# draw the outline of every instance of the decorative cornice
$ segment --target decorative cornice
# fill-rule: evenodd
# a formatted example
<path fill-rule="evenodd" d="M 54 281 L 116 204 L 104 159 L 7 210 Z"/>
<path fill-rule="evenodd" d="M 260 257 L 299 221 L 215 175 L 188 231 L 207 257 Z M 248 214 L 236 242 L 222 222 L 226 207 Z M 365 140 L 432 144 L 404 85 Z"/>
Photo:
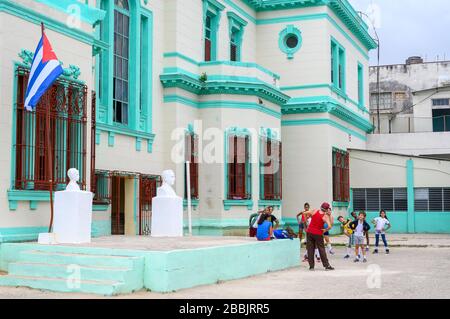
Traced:
<path fill-rule="evenodd" d="M 95 25 L 101 21 L 105 18 L 106 13 L 105 11 L 88 5 L 77 0 L 35 0 L 59 11 L 63 12 L 68 15 L 76 17 L 75 15 L 80 18 L 80 20 L 87 22 L 91 25 Z"/>
<path fill-rule="evenodd" d="M 46 28 L 67 36 L 77 40 L 78 41 L 91 45 L 94 43 L 94 36 L 77 28 L 70 28 L 67 24 L 51 18 L 41 13 L 35 11 L 29 8 L 9 0 L 0 0 L 0 12 L 5 12 L 9 14 L 32 23 L 39 26 L 42 22 L 45 24 Z"/>
<path fill-rule="evenodd" d="M 84 82 L 78 79 L 81 74 L 80 69 L 78 66 L 73 65 L 69 65 L 69 67 L 63 69 L 63 72 L 62 76 L 67 80 L 74 81 L 78 83 L 83 83 L 84 85 Z M 31 68 L 32 62 L 34 57 L 34 53 L 33 52 L 28 50 L 22 49 L 20 53 L 18 55 L 22 60 L 22 66 L 26 67 L 27 68 Z M 60 61 L 61 65 L 63 65 L 62 61 L 61 63 Z"/>
<path fill-rule="evenodd" d="M 357 13 L 350 3 L 346 0 L 242 0 L 257 11 L 262 11 L 281 10 L 295 8 L 299 8 L 317 6 L 328 6 L 341 20 L 369 50 L 377 48 L 377 44 L 373 39 L 368 32 L 368 26 L 364 21 Z"/>
<path fill-rule="evenodd" d="M 329 96 L 317 96 L 319 97 L 299 98 L 291 99 L 287 104 L 282 107 L 282 113 L 285 114 L 318 113 L 328 113 L 368 133 L 373 132 L 373 125 L 365 118 Z"/>
<path fill-rule="evenodd" d="M 160 78 L 164 88 L 178 87 L 198 95 L 224 94 L 243 95 L 253 95 L 265 99 L 278 105 L 283 105 L 289 100 L 289 96 L 283 93 L 277 88 L 269 85 L 255 78 L 251 80 L 250 79 L 240 80 L 239 78 L 223 76 L 218 79 L 202 81 L 193 77 L 193 75 L 177 72 L 178 73 L 162 74 Z"/>

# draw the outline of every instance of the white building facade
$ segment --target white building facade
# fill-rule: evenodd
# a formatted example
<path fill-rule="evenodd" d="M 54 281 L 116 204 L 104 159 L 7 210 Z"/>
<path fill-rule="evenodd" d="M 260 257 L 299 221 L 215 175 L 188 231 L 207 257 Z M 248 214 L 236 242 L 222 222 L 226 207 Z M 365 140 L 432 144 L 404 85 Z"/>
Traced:
<path fill-rule="evenodd" d="M 368 52 L 376 47 L 367 27 L 346 0 L 315 1 L 167 0 L 106 0 L 100 1 L 0 0 L 1 50 L 1 126 L 0 231 L 2 241 L 30 240 L 46 229 L 49 221 L 48 146 L 45 137 L 50 134 L 55 189 L 62 189 L 66 183 L 65 170 L 71 167 L 79 168 L 82 177 L 81 186 L 94 192 L 93 235 L 148 235 L 152 200 L 160 181 L 160 173 L 165 169 L 173 169 L 177 175 L 176 192 L 186 198 L 185 160 L 190 161 L 194 229 L 196 234 L 244 234 L 251 214 L 266 206 L 274 206 L 276 215 L 287 225 L 296 225 L 295 216 L 307 201 L 315 208 L 325 201 L 333 203 L 334 215 L 346 215 L 351 206 L 351 162 L 349 149 L 366 149 L 368 134 L 373 128 L 369 116 L 369 69 Z M 45 24 L 46 32 L 66 72 L 39 104 L 37 112 L 30 114 L 23 110 L 23 96 L 34 49 L 39 39 L 41 21 Z M 47 108 L 51 108 L 52 124 L 50 130 L 41 124 Z"/>

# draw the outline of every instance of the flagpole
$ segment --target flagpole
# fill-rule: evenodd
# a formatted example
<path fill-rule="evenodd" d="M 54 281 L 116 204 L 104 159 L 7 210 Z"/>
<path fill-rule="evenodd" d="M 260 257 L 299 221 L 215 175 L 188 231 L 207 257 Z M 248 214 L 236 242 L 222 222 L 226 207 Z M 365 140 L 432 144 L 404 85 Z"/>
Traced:
<path fill-rule="evenodd" d="M 49 181 L 49 186 L 50 208 L 51 213 L 50 218 L 50 223 L 48 232 L 51 233 L 52 231 L 54 215 L 53 198 L 53 159 L 52 155 L 51 134 L 51 108 L 49 99 L 47 98 L 46 121 L 47 143 L 48 159 L 47 164 L 48 162 L 48 168 L 47 166 Z M 43 22 L 41 22 L 41 28 L 42 38 L 44 35 L 45 28 Z"/>

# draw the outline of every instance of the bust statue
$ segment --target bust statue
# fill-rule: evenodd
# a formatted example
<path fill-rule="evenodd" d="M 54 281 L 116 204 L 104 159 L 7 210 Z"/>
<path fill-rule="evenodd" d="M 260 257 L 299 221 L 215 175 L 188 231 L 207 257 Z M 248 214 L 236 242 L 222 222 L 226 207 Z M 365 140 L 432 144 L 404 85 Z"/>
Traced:
<path fill-rule="evenodd" d="M 157 197 L 177 197 L 176 193 L 175 192 L 172 187 L 174 185 L 175 181 L 175 175 L 173 171 L 171 170 L 166 170 L 162 172 L 162 186 L 157 189 Z"/>
<path fill-rule="evenodd" d="M 80 188 L 78 184 L 79 178 L 80 178 L 78 169 L 72 168 L 68 170 L 67 175 L 68 176 L 70 181 L 66 187 L 66 191 L 70 191 L 74 192 L 76 191 L 80 191 Z"/>

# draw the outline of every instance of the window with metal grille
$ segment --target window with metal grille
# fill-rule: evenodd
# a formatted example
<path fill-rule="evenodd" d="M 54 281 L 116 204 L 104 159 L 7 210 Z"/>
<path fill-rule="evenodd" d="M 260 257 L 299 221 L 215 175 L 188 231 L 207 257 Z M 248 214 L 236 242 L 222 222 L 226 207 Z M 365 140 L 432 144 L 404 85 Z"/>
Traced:
<path fill-rule="evenodd" d="M 81 174 L 79 183 L 82 189 L 86 189 L 86 157 L 87 87 L 77 82 L 67 81 L 60 79 L 43 95 L 35 110 L 31 112 L 24 110 L 24 100 L 29 74 L 29 69 L 18 68 L 16 73 L 17 87 L 17 103 L 15 107 L 16 117 L 16 130 L 14 146 L 15 158 L 15 175 L 14 188 L 18 190 L 49 190 L 50 171 L 48 165 L 50 161 L 48 147 L 52 150 L 53 189 L 58 190 L 64 189 L 68 181 L 66 174 L 68 169 L 77 168 Z M 46 124 L 46 117 L 48 110 L 50 114 L 50 128 Z M 48 135 L 50 135 L 51 145 L 48 145 Z"/>
<path fill-rule="evenodd" d="M 94 197 L 93 201 L 94 205 L 105 205 L 105 204 L 109 205 L 111 202 L 111 176 L 110 172 L 97 170 L 95 172 L 94 179 L 91 183 L 95 187 L 91 187 L 91 191 L 94 193 Z"/>
<path fill-rule="evenodd" d="M 114 122 L 126 125 L 128 124 L 129 96 L 129 37 L 130 19 L 128 9 L 128 2 L 124 0 L 120 1 L 116 1 L 116 8 L 114 11 L 114 68 L 113 91 L 113 118 Z"/>
<path fill-rule="evenodd" d="M 415 210 L 421 212 L 450 212 L 450 189 L 446 188 L 415 188 Z"/>
<path fill-rule="evenodd" d="M 349 153 L 334 149 L 333 152 L 333 200 L 337 202 L 349 202 L 349 190 L 350 186 L 349 173 Z"/>
<path fill-rule="evenodd" d="M 250 138 L 249 136 L 244 136 L 228 135 L 228 163 L 227 161 L 228 168 L 228 190 L 227 199 L 232 200 L 250 199 L 251 197 L 250 191 L 251 187 L 251 167 L 249 154 Z"/>
<path fill-rule="evenodd" d="M 198 135 L 192 133 L 188 133 L 190 134 L 186 134 L 185 141 L 185 159 L 190 162 L 189 167 L 190 173 L 190 177 L 191 199 L 199 199 L 199 179 L 198 150 Z M 185 170 L 185 198 L 187 198 L 187 184 L 186 167 Z"/>
<path fill-rule="evenodd" d="M 402 212 L 407 211 L 408 207 L 407 202 L 407 188 L 401 188 L 391 189 L 393 188 L 378 189 L 353 189 L 353 206 L 355 211 L 378 211 L 382 210 Z"/>
<path fill-rule="evenodd" d="M 238 47 L 237 34 L 238 33 L 234 32 L 231 34 L 230 43 L 230 60 L 233 61 L 238 61 L 238 52 L 239 48 Z"/>
<path fill-rule="evenodd" d="M 262 153 L 261 160 L 261 179 L 262 185 L 260 186 L 261 192 L 261 199 L 266 200 L 282 200 L 282 143 L 279 141 L 264 137 L 261 140 L 261 148 Z"/>

